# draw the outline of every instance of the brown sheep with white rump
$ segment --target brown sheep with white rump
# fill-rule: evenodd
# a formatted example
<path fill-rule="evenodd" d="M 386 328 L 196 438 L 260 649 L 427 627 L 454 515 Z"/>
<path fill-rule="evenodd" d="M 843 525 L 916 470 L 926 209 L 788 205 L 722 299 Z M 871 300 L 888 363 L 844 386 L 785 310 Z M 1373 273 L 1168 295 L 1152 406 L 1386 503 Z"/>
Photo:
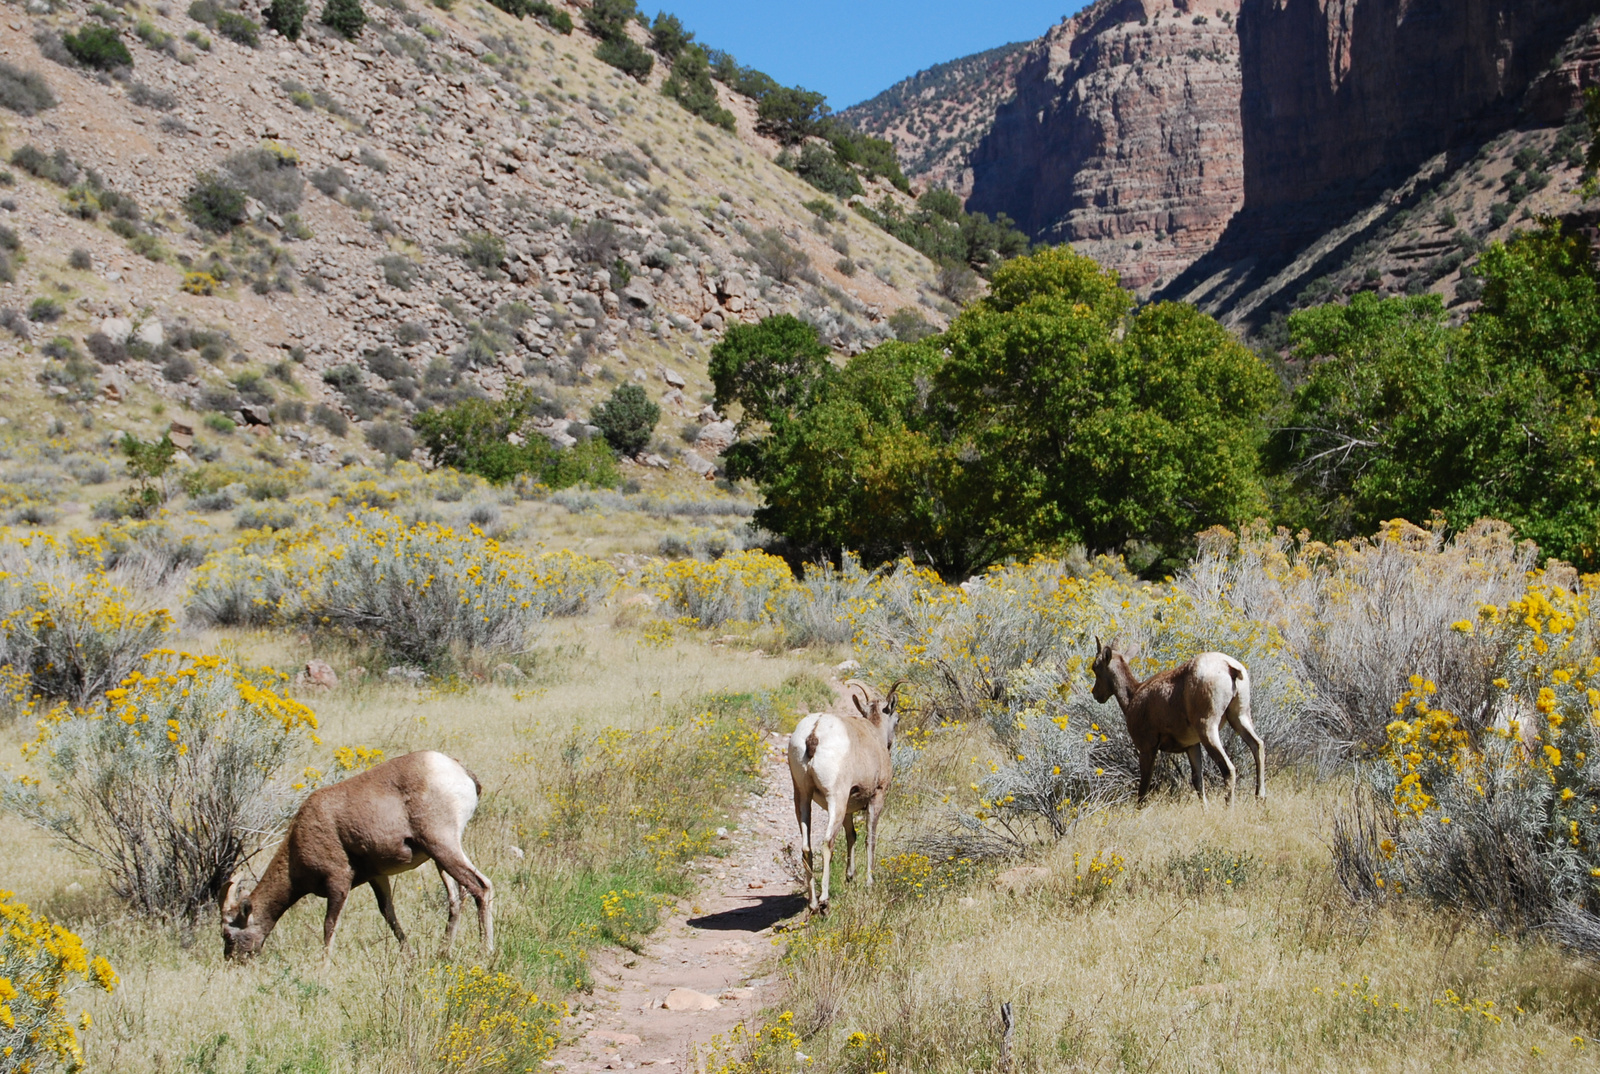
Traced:
<path fill-rule="evenodd" d="M 1244 739 L 1252 753 L 1256 769 L 1256 797 L 1265 799 L 1264 746 L 1252 723 L 1250 707 L 1250 676 L 1244 665 L 1220 652 L 1201 653 L 1180 667 L 1159 673 L 1142 683 L 1133 676 L 1125 655 L 1096 638 L 1097 652 L 1093 665 L 1095 701 L 1102 703 L 1115 696 L 1125 716 L 1128 732 L 1139 758 L 1140 774 L 1138 802 L 1142 806 L 1147 796 L 1157 752 L 1188 752 L 1193 785 L 1203 805 L 1206 801 L 1202 764 L 1202 749 L 1210 755 L 1226 776 L 1226 801 L 1231 806 L 1236 782 L 1236 770 L 1221 743 L 1220 729 L 1224 720 Z"/>
<path fill-rule="evenodd" d="M 222 931 L 225 956 L 238 961 L 257 954 L 280 917 L 296 902 L 309 895 L 327 899 L 324 933 L 325 952 L 330 951 L 342 908 L 351 890 L 364 884 L 372 887 L 381 912 L 401 945 L 407 942 L 394 910 L 390 878 L 431 861 L 437 865 L 450 905 L 445 947 L 453 941 L 459 918 L 462 889 L 476 901 L 483 944 L 492 951 L 492 883 L 466 858 L 461 838 L 478 805 L 482 784 L 459 762 L 436 751 L 421 751 L 399 757 L 311 794 L 300 808 L 253 892 L 235 902 L 235 882 L 229 881 L 222 898 Z"/>

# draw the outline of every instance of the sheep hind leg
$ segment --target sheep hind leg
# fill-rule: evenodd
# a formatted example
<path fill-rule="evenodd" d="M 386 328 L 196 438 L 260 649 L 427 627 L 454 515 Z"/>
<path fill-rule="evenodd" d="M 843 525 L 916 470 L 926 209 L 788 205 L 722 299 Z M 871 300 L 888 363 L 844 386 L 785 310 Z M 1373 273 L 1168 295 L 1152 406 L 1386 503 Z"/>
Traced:
<path fill-rule="evenodd" d="M 847 811 L 844 818 L 843 827 L 846 839 L 847 858 L 846 882 L 854 882 L 856 875 L 856 856 L 857 834 L 853 813 Z"/>
<path fill-rule="evenodd" d="M 396 914 L 392 892 L 391 877 L 380 875 L 369 882 L 377 900 L 380 912 L 403 949 L 407 946 L 407 940 Z"/>
<path fill-rule="evenodd" d="M 841 825 L 847 816 L 847 806 L 829 802 L 827 827 L 822 849 L 822 858 L 823 862 L 819 908 L 825 914 L 830 904 L 831 882 L 831 860 L 833 845 Z"/>
<path fill-rule="evenodd" d="M 808 908 L 814 912 L 818 910 L 818 904 L 816 890 L 816 879 L 812 846 L 812 802 L 808 794 L 803 795 L 797 791 L 794 802 L 800 834 L 800 855 L 807 881 Z"/>
<path fill-rule="evenodd" d="M 1226 781 L 1226 805 L 1231 806 L 1233 801 L 1237 774 L 1235 768 L 1222 745 L 1218 727 L 1211 726 L 1204 729 L 1203 746 L 1224 774 Z"/>
<path fill-rule="evenodd" d="M 453 944 L 459 923 L 461 904 L 461 888 L 443 867 L 436 862 L 440 878 L 445 889 L 448 907 L 448 915 L 447 926 L 443 949 L 447 952 Z"/>
<path fill-rule="evenodd" d="M 460 851 L 449 851 L 434 857 L 441 869 L 448 874 L 477 905 L 481 942 L 486 951 L 493 951 L 493 929 L 492 920 L 493 886 L 488 877 L 481 873 Z"/>
<path fill-rule="evenodd" d="M 1203 807 L 1207 806 L 1203 766 L 1203 753 L 1201 744 L 1197 743 L 1186 750 L 1191 771 L 1191 783 Z"/>
<path fill-rule="evenodd" d="M 1252 755 L 1256 771 L 1256 797 L 1265 799 L 1266 795 L 1264 773 L 1264 743 L 1254 727 L 1248 708 L 1239 705 L 1237 698 L 1226 712 L 1226 716 L 1235 733 L 1245 741 Z"/>

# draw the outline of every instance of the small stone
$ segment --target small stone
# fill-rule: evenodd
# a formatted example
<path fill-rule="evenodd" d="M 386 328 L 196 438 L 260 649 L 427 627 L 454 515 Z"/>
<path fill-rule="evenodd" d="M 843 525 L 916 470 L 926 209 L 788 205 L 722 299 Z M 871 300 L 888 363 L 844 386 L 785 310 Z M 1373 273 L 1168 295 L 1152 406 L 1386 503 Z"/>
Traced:
<path fill-rule="evenodd" d="M 423 669 L 411 666 L 402 666 L 389 667 L 385 673 L 385 678 L 390 681 L 418 684 L 426 680 L 427 674 Z"/>
<path fill-rule="evenodd" d="M 834 666 L 834 671 L 840 674 L 848 674 L 860 671 L 861 667 L 859 661 L 852 659 L 848 659 Z"/>
<path fill-rule="evenodd" d="M 681 389 L 687 386 L 687 382 L 681 374 L 674 370 L 661 367 L 660 373 L 664 381 L 674 388 Z"/>
<path fill-rule="evenodd" d="M 721 1005 L 718 1000 L 709 995 L 688 988 L 675 988 L 670 991 L 662 1002 L 663 1008 L 670 1011 L 706 1011 L 718 1009 Z"/>
<path fill-rule="evenodd" d="M 326 662 L 314 659 L 307 662 L 305 666 L 306 680 L 312 685 L 330 689 L 337 687 L 338 683 L 338 678 L 333 668 Z"/>

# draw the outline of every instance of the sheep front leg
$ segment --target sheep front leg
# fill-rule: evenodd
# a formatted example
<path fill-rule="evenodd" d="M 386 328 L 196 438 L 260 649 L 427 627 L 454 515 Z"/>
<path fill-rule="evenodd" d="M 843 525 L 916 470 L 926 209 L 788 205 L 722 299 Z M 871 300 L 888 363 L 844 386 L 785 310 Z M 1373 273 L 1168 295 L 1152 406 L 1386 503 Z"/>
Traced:
<path fill-rule="evenodd" d="M 873 886 L 873 872 L 875 860 L 878 823 L 884 808 L 886 797 L 884 791 L 880 791 L 868 802 L 867 817 L 866 862 L 867 866 L 866 883 L 869 888 Z"/>
<path fill-rule="evenodd" d="M 847 847 L 847 867 L 846 878 L 847 882 L 854 882 L 856 875 L 856 853 L 857 833 L 854 820 L 854 814 L 847 810 L 843 823 Z"/>
<path fill-rule="evenodd" d="M 812 840 L 812 803 L 809 793 L 803 793 L 797 787 L 794 799 L 795 810 L 800 834 L 800 854 L 807 881 L 808 908 L 814 912 L 818 909 Z"/>

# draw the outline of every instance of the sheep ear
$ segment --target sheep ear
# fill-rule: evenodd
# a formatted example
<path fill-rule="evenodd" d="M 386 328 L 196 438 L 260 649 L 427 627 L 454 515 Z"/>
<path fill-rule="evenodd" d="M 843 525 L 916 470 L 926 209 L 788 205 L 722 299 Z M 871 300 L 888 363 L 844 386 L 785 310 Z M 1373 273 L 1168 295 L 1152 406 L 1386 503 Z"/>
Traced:
<path fill-rule="evenodd" d="M 852 693 L 852 700 L 855 706 L 862 716 L 871 719 L 867 709 L 864 705 L 860 696 Z"/>

